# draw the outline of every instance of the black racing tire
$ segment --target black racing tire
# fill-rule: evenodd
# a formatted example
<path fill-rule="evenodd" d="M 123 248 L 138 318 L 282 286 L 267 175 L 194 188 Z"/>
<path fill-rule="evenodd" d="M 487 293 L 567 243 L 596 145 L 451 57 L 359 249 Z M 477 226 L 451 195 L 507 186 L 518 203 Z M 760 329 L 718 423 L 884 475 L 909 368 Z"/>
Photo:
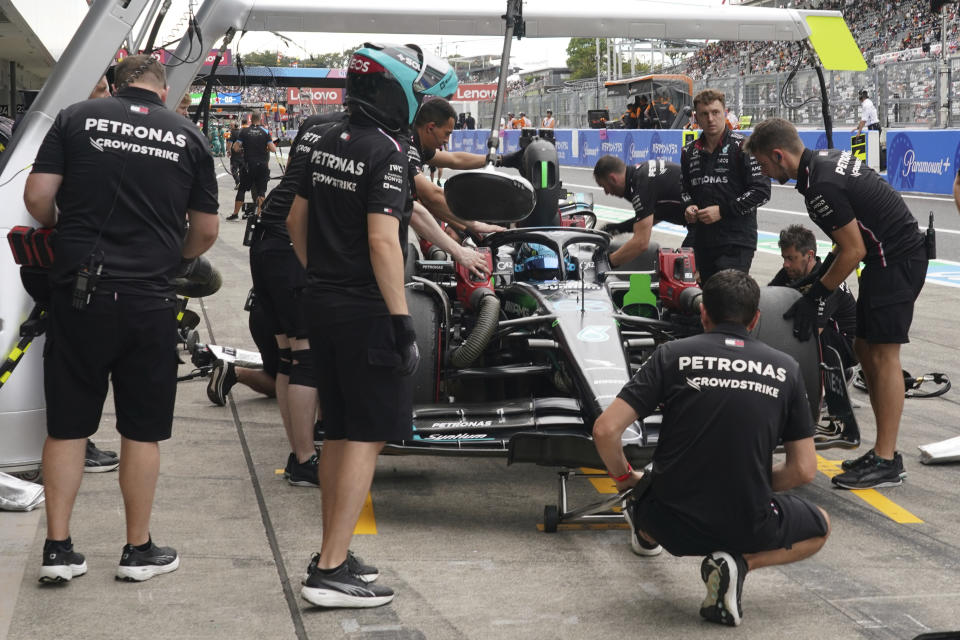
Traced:
<path fill-rule="evenodd" d="M 436 403 L 440 356 L 440 336 L 442 312 L 438 301 L 429 293 L 407 287 L 406 292 L 408 310 L 413 322 L 420 359 L 417 369 L 412 375 L 413 381 L 413 405 Z"/>
<path fill-rule="evenodd" d="M 760 318 L 751 335 L 768 345 L 793 357 L 800 364 L 800 371 L 806 388 L 811 414 L 816 421 L 819 417 L 821 390 L 820 356 L 818 340 L 812 338 L 801 343 L 793 334 L 793 320 L 784 319 L 783 315 L 801 295 L 798 291 L 788 287 L 762 287 L 761 291 L 760 304 Z"/>
<path fill-rule="evenodd" d="M 404 282 L 411 282 L 414 275 L 416 275 L 416 262 L 420 259 L 418 247 L 412 243 L 408 243 L 404 266 Z"/>
<path fill-rule="evenodd" d="M 660 248 L 659 244 L 651 241 L 646 250 L 634 259 L 626 263 L 617 266 L 612 270 L 619 271 L 655 271 L 659 269 L 658 256 Z M 609 248 L 611 253 L 618 249 L 630 239 L 631 234 L 619 234 L 612 239 Z"/>
<path fill-rule="evenodd" d="M 560 520 L 559 510 L 557 505 L 547 505 L 544 507 L 543 526 L 544 533 L 553 533 L 557 532 Z"/>

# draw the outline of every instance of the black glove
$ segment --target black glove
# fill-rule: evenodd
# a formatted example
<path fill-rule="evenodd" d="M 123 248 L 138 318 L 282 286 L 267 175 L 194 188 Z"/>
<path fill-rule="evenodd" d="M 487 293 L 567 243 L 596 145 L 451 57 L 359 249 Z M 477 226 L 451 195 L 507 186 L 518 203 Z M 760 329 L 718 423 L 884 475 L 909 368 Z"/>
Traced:
<path fill-rule="evenodd" d="M 517 169 L 521 168 L 524 150 L 517 150 L 517 151 L 501 155 L 498 156 L 496 161 L 495 166 L 500 167 L 505 167 Z"/>
<path fill-rule="evenodd" d="M 826 302 L 831 293 L 821 282 L 817 280 L 792 306 L 783 315 L 784 320 L 793 318 L 794 322 L 793 332 L 795 337 L 802 341 L 806 341 L 813 335 L 816 328 L 820 326 L 824 318 Z"/>
<path fill-rule="evenodd" d="M 818 262 L 808 274 L 791 285 L 802 292 L 808 287 L 818 280 L 829 268 L 835 258 L 835 254 L 831 252 L 827 254 L 826 258 L 822 262 Z"/>
<path fill-rule="evenodd" d="M 396 370 L 403 376 L 412 375 L 416 370 L 419 362 L 420 356 L 416 341 L 416 335 L 410 315 L 390 315 L 394 330 L 396 349 L 401 361 Z"/>
<path fill-rule="evenodd" d="M 632 218 L 621 222 L 611 222 L 604 225 L 601 229 L 603 231 L 613 235 L 632 232 L 636 220 Z"/>

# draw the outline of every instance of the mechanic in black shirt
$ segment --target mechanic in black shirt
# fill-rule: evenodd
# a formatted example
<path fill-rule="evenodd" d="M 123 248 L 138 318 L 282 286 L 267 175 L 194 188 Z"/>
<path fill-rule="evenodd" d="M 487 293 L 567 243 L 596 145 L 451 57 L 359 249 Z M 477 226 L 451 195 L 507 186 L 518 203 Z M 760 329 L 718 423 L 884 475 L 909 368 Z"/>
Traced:
<path fill-rule="evenodd" d="M 252 113 L 250 117 L 250 126 L 243 128 L 237 136 L 236 140 L 231 139 L 234 153 L 241 152 L 244 166 L 234 205 L 234 212 L 227 220 L 237 220 L 244 200 L 244 193 L 249 189 L 257 205 L 257 211 L 259 215 L 266 192 L 269 175 L 269 154 L 276 152 L 276 148 L 268 132 L 260 126 L 260 113 Z"/>
<path fill-rule="evenodd" d="M 235 187 L 239 187 L 241 181 L 243 169 L 243 152 L 233 152 L 233 144 L 239 135 L 240 131 L 238 124 L 234 121 L 231 125 L 227 140 L 226 151 L 230 159 L 230 171 L 235 183 Z"/>
<path fill-rule="evenodd" d="M 769 180 L 763 176 L 757 163 L 741 149 L 745 136 L 728 128 L 725 113 L 725 95 L 721 92 L 709 89 L 699 92 L 694 99 L 694 109 L 697 121 L 703 132 L 700 137 L 683 148 L 681 155 L 685 212 L 687 223 L 696 223 L 695 252 L 696 266 L 704 283 L 717 271 L 731 267 L 748 273 L 757 245 L 757 208 L 769 201 L 771 190 Z"/>
<path fill-rule="evenodd" d="M 446 145 L 453 130 L 456 113 L 447 100 L 437 97 L 425 102 L 417 113 L 412 130 L 412 141 L 409 145 L 409 164 L 413 179 L 413 195 L 432 214 L 461 231 L 465 230 L 475 234 L 481 234 L 504 230 L 501 226 L 475 221 L 466 221 L 453 214 L 448 207 L 443 189 L 431 181 L 420 169 L 424 163 L 431 167 L 465 170 L 482 168 L 486 162 L 486 156 L 467 152 L 452 152 L 441 149 Z"/>
<path fill-rule="evenodd" d="M 73 550 L 68 523 L 82 478 L 86 440 L 97 430 L 110 379 L 113 385 L 118 430 L 121 435 L 120 481 L 126 513 L 126 543 L 116 577 L 140 581 L 178 568 L 177 551 L 152 544 L 149 523 L 159 466 L 159 441 L 170 438 L 176 390 L 177 361 L 173 356 L 177 342 L 176 303 L 172 281 L 180 263 L 198 257 L 215 242 L 218 227 L 216 178 L 207 142 L 191 123 L 163 106 L 167 95 L 164 68 L 153 57 L 136 55 L 125 58 L 116 67 L 117 96 L 80 102 L 61 111 L 42 142 L 23 196 L 29 213 L 44 227 L 56 227 L 55 259 L 49 276 L 52 290 L 44 358 L 44 385 L 47 402 L 47 436 L 43 456 L 47 502 L 47 536 L 40 576 L 42 582 L 62 582 L 87 572 L 84 557 Z"/>
<path fill-rule="evenodd" d="M 699 613 L 710 621 L 736 626 L 742 618 L 741 596 L 744 577 L 749 570 L 799 561 L 816 553 L 825 542 L 830 530 L 827 512 L 801 498 L 782 492 L 811 482 L 816 474 L 814 426 L 798 365 L 794 359 L 747 335 L 758 320 L 759 288 L 749 275 L 733 269 L 719 272 L 704 284 L 700 318 L 706 333 L 661 345 L 596 421 L 592 430 L 598 451 L 619 492 L 635 487 L 623 510 L 631 527 L 631 546 L 637 555 L 657 555 L 661 545 L 675 556 L 704 555 L 700 572 L 708 591 Z M 663 419 L 649 475 L 631 469 L 623 451 L 621 437 L 627 426 L 662 407 Z M 774 449 L 782 442 L 786 455 L 785 462 L 773 464 Z"/>
<path fill-rule="evenodd" d="M 657 223 L 663 221 L 686 227 L 681 196 L 681 172 L 678 164 L 661 159 L 652 159 L 645 163 L 628 167 L 619 157 L 607 155 L 598 159 L 593 171 L 594 179 L 607 195 L 615 195 L 629 200 L 633 206 L 635 218 L 622 222 L 605 225 L 603 229 L 609 233 L 624 233 L 632 230 L 633 235 L 629 240 L 609 255 L 610 266 L 614 268 L 630 262 L 645 251 L 649 245 L 652 228 Z M 692 226 L 681 246 L 693 246 Z"/>
<path fill-rule="evenodd" d="M 859 458 L 843 462 L 844 471 L 831 480 L 842 488 L 861 489 L 901 485 L 904 474 L 902 456 L 895 450 L 905 391 L 900 359 L 900 345 L 907 342 L 914 306 L 925 281 L 928 260 L 924 237 L 902 197 L 882 178 L 847 150 L 806 150 L 794 126 L 784 119 L 772 118 L 757 125 L 746 146 L 768 175 L 783 183 L 796 178 L 796 189 L 803 195 L 810 218 L 832 238 L 836 248 L 825 258 L 823 273 L 788 313 L 795 319 L 795 332 L 803 339 L 810 336 L 812 328 L 825 314 L 825 301 L 856 268 L 861 260 L 865 263 L 859 282 L 855 349 L 865 377 L 877 427 L 876 447 Z"/>
<path fill-rule="evenodd" d="M 404 253 L 409 215 L 408 158 L 399 140 L 406 137 L 424 91 L 418 81 L 424 58 L 422 52 L 410 46 L 367 45 L 353 53 L 348 67 L 345 101 L 349 109 L 349 121 L 325 133 L 314 143 L 287 221 L 295 252 L 307 271 L 307 286 L 302 297 L 311 350 L 314 355 L 325 431 L 319 468 L 322 496 L 323 538 L 320 552 L 311 562 L 301 596 L 318 606 L 367 607 L 384 605 L 394 598 L 392 589 L 368 583 L 379 574 L 349 552 L 349 542 L 370 487 L 378 455 L 386 441 L 411 438 L 412 375 L 419 361 L 412 320 L 408 313 L 404 289 Z"/>
<path fill-rule="evenodd" d="M 783 261 L 783 267 L 768 284 L 768 286 L 783 286 L 795 288 L 804 294 L 823 271 L 823 265 L 816 253 L 816 239 L 812 231 L 800 225 L 792 225 L 780 231 L 778 243 Z M 822 353 L 825 347 L 834 348 L 839 356 L 844 369 L 850 369 L 858 363 L 853 347 L 856 328 L 856 300 L 844 281 L 827 300 L 823 317 L 818 319 L 817 326 Z"/>
<path fill-rule="evenodd" d="M 311 116 L 303 122 L 291 147 L 287 170 L 281 182 L 266 198 L 251 239 L 250 266 L 256 304 L 276 331 L 274 337 L 278 353 L 276 392 L 282 422 L 291 448 L 283 474 L 288 483 L 294 486 L 319 487 L 316 450 L 313 437 L 318 407 L 316 377 L 300 297 L 306 282 L 306 275 L 293 250 L 286 224 L 286 219 L 308 161 L 312 144 L 320 139 L 322 131 L 343 120 L 341 112 Z M 236 368 L 232 363 L 218 362 L 211 373 L 207 389 L 209 400 L 223 407 L 228 392 L 237 381 Z"/>

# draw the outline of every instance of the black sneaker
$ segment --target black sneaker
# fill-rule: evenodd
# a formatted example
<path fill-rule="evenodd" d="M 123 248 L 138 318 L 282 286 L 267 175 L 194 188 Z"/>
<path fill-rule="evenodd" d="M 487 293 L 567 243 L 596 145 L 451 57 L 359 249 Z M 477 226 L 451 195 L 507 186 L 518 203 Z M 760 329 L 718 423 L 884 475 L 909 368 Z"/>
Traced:
<path fill-rule="evenodd" d="M 317 569 L 309 575 L 301 590 L 301 596 L 312 604 L 323 607 L 337 607 L 362 608 L 382 606 L 392 601 L 395 595 L 392 589 L 381 585 L 367 583 L 358 575 L 352 571 L 349 562 L 345 562 L 330 574 Z"/>
<path fill-rule="evenodd" d="M 852 465 L 850 469 L 832 478 L 833 484 L 845 489 L 868 489 L 901 485 L 906 473 L 903 466 L 902 457 L 898 452 L 892 460 L 887 460 L 876 456 L 871 450 L 862 462 Z"/>
<path fill-rule="evenodd" d="M 288 466 L 289 472 L 285 471 L 284 475 L 290 485 L 294 486 L 319 487 L 318 472 L 318 458 L 315 453 L 306 461 L 302 463 L 298 462 L 295 456 L 291 459 L 288 459 Z"/>
<path fill-rule="evenodd" d="M 292 451 L 288 456 L 288 457 L 283 473 L 284 479 L 289 479 L 292 465 L 296 463 L 296 456 Z"/>
<path fill-rule="evenodd" d="M 84 471 L 91 473 L 107 472 L 115 470 L 119 465 L 119 459 L 115 452 L 111 451 L 104 451 L 97 448 L 91 439 L 87 439 L 86 445 Z"/>
<path fill-rule="evenodd" d="M 374 582 L 379 576 L 379 570 L 375 567 L 370 565 L 366 565 L 364 561 L 352 551 L 348 550 L 346 562 L 350 571 L 356 575 L 366 583 Z M 310 575 L 319 570 L 317 565 L 320 557 L 320 553 L 315 553 L 311 559 L 305 576 L 302 583 L 305 584 Z"/>
<path fill-rule="evenodd" d="M 844 460 L 841 464 L 841 468 L 846 471 L 865 466 L 869 467 L 878 459 L 873 448 L 863 455 L 857 458 L 849 460 Z M 904 469 L 902 456 L 900 452 L 895 452 L 894 458 L 894 462 L 899 468 L 901 478 L 906 478 L 907 475 Z"/>
<path fill-rule="evenodd" d="M 625 519 L 630 528 L 630 542 L 633 553 L 640 556 L 652 557 L 658 555 L 662 552 L 662 545 L 655 543 L 650 543 L 637 534 L 637 523 L 636 510 L 639 505 L 637 501 L 632 499 L 628 499 L 623 502 L 622 509 Z"/>
<path fill-rule="evenodd" d="M 67 582 L 87 572 L 87 565 L 83 555 L 74 551 L 72 543 L 68 537 L 68 541 L 46 541 L 44 545 L 42 566 L 40 571 L 39 582 L 46 584 Z"/>
<path fill-rule="evenodd" d="M 315 421 L 314 432 L 314 446 L 318 448 L 322 446 L 325 433 L 325 429 L 322 420 Z"/>
<path fill-rule="evenodd" d="M 235 213 L 226 217 L 226 221 L 238 221 L 239 219 L 239 214 Z"/>
<path fill-rule="evenodd" d="M 226 403 L 226 397 L 230 390 L 237 383 L 237 378 L 234 364 L 221 360 L 217 360 L 213 366 L 207 386 L 207 394 L 210 401 L 218 406 L 224 406 Z"/>
<path fill-rule="evenodd" d="M 168 547 L 159 547 L 150 540 L 150 547 L 144 552 L 129 544 L 123 547 L 121 560 L 117 569 L 116 578 L 121 580 L 138 582 L 147 580 L 157 575 L 168 573 L 176 570 L 179 566 L 179 557 L 175 549 Z"/>
<path fill-rule="evenodd" d="M 709 621 L 731 626 L 738 626 L 742 619 L 741 599 L 744 579 L 747 572 L 747 564 L 742 555 L 719 551 L 706 556 L 701 564 L 701 577 L 707 588 L 707 594 L 700 607 L 700 615 Z"/>

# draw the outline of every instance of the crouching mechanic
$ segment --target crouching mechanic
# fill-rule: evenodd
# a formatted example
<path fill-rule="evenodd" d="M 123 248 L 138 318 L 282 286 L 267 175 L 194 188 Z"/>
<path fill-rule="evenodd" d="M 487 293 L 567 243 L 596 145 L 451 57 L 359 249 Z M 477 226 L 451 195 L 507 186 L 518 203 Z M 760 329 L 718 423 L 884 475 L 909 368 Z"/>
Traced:
<path fill-rule="evenodd" d="M 311 561 L 301 594 L 311 604 L 332 607 L 371 607 L 386 604 L 395 596 L 390 588 L 370 583 L 380 574 L 349 552 L 349 544 L 373 478 L 377 458 L 386 441 L 411 438 L 412 380 L 419 358 L 404 289 L 404 251 L 410 212 L 407 155 L 399 140 L 405 138 L 423 94 L 415 89 L 423 59 L 421 52 L 410 46 L 366 45 L 354 53 L 348 66 L 345 97 L 350 113 L 348 122 L 322 134 L 312 145 L 302 180 L 286 221 L 294 248 L 307 273 L 307 285 L 302 297 L 324 419 L 325 436 L 320 463 L 323 526 L 321 551 Z"/>
<path fill-rule="evenodd" d="M 116 67 L 117 95 L 78 103 L 61 111 L 44 139 L 25 187 L 24 200 L 29 212 L 43 227 L 58 227 L 56 253 L 50 276 L 52 291 L 44 359 L 44 387 L 47 400 L 47 436 L 43 452 L 48 530 L 40 576 L 41 582 L 64 582 L 87 572 L 84 556 L 74 551 L 68 525 L 82 479 L 86 441 L 98 428 L 109 384 L 112 379 L 117 429 L 121 435 L 119 480 L 126 516 L 126 541 L 116 573 L 119 579 L 142 581 L 180 566 L 176 550 L 153 544 L 149 525 L 160 460 L 158 443 L 171 437 L 176 390 L 177 362 L 174 356 L 177 342 L 176 300 L 172 280 L 181 260 L 198 257 L 215 242 L 218 226 L 217 182 L 207 142 L 191 122 L 164 107 L 167 91 L 164 67 L 150 56 L 125 57 Z M 185 218 L 190 226 L 184 238 Z"/>
<path fill-rule="evenodd" d="M 645 163 L 629 167 L 618 157 L 607 154 L 598 160 L 593 171 L 595 182 L 603 189 L 605 194 L 623 197 L 631 202 L 636 216 L 632 220 L 606 225 L 603 230 L 612 233 L 620 233 L 632 231 L 633 235 L 628 241 L 609 255 L 610 266 L 614 268 L 630 262 L 642 254 L 648 247 L 653 226 L 662 220 L 681 226 L 687 226 L 681 197 L 682 185 L 680 165 L 661 159 L 653 159 Z M 690 225 L 682 246 L 693 246 L 694 225 Z"/>
<path fill-rule="evenodd" d="M 778 243 L 783 260 L 783 267 L 767 285 L 793 287 L 803 293 L 807 292 L 819 276 L 829 267 L 829 263 L 821 261 L 816 254 L 816 239 L 812 231 L 800 225 L 792 225 L 780 231 Z M 854 340 L 856 328 L 856 301 L 847 284 L 843 282 L 826 300 L 824 314 L 816 321 L 822 353 L 827 346 L 833 348 L 840 357 L 844 370 L 854 367 L 858 363 L 854 350 Z M 832 263 L 834 253 L 830 253 L 826 259 Z"/>
<path fill-rule="evenodd" d="M 764 173 L 782 183 L 796 178 L 796 190 L 803 196 L 809 216 L 836 244 L 832 254 L 824 261 L 831 264 L 787 313 L 794 319 L 794 333 L 807 340 L 825 312 L 827 298 L 852 274 L 862 259 L 866 263 L 859 280 L 855 350 L 861 364 L 877 426 L 876 446 L 861 457 L 842 462 L 844 472 L 831 478 L 835 485 L 848 489 L 864 489 L 900 485 L 906 473 L 896 445 L 904 403 L 905 388 L 900 361 L 901 344 L 908 343 L 915 303 L 925 283 L 929 253 L 917 222 L 901 195 L 875 172 L 845 150 L 806 150 L 795 127 L 783 118 L 770 118 L 756 126 L 744 148 L 755 156 Z"/>
<path fill-rule="evenodd" d="M 745 574 L 751 570 L 799 561 L 816 553 L 824 545 L 830 530 L 827 512 L 794 495 L 779 493 L 810 482 L 817 473 L 813 423 L 798 364 L 792 358 L 748 336 L 748 332 L 758 321 L 759 288 L 749 275 L 732 269 L 718 272 L 704 285 L 701 309 L 704 334 L 662 344 L 593 425 L 596 447 L 619 491 L 636 487 L 624 511 L 633 529 L 632 547 L 639 555 L 656 555 L 660 545 L 676 556 L 702 555 L 701 576 L 708 590 L 699 614 L 710 621 L 735 626 L 742 620 L 741 598 Z M 663 406 L 663 421 L 649 477 L 629 467 L 620 439 L 626 427 Z M 782 440 L 786 453 L 785 462 L 772 464 L 772 454 Z"/>

